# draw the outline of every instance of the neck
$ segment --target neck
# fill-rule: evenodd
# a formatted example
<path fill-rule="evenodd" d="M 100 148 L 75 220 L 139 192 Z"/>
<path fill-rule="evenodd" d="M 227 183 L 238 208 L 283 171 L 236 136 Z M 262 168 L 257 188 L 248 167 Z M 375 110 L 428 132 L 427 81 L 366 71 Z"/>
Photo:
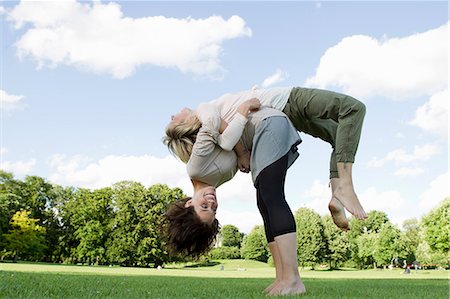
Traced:
<path fill-rule="evenodd" d="M 191 180 L 194 190 L 194 192 L 195 192 L 200 189 L 210 186 L 209 184 L 196 180 L 192 179 Z"/>

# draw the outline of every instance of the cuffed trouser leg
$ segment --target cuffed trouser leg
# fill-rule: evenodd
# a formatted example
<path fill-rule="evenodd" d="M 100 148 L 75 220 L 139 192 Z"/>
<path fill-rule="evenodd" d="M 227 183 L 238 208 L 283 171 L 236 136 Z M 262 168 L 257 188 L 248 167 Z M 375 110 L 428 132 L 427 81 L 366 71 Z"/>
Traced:
<path fill-rule="evenodd" d="M 349 96 L 334 92 L 324 90 L 304 88 L 293 88 L 287 104 L 283 111 L 287 115 L 298 130 L 323 140 L 331 144 L 333 150 L 330 161 L 330 178 L 337 177 L 337 162 L 354 162 L 355 157 L 361 134 L 362 126 L 365 114 L 365 105 L 359 101 Z"/>
<path fill-rule="evenodd" d="M 296 231 L 295 219 L 289 206 L 285 199 L 284 186 L 286 173 L 288 166 L 288 155 L 286 155 L 262 170 L 258 176 L 256 190 L 257 188 L 257 201 L 259 209 L 263 219 L 266 232 L 266 236 L 268 243 L 273 242 L 275 237 Z"/>

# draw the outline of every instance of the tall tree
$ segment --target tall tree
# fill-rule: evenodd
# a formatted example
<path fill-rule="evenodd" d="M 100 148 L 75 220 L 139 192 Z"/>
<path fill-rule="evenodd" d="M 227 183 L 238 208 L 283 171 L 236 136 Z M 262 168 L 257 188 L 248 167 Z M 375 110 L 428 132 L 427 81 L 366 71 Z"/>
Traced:
<path fill-rule="evenodd" d="M 368 233 L 372 233 L 376 234 L 380 230 L 384 223 L 388 222 L 389 220 L 385 212 L 373 210 L 367 213 L 368 214 L 368 218 L 364 220 L 357 219 L 353 217 L 350 218 L 350 231 L 348 232 L 348 236 L 350 244 L 351 260 L 357 267 L 362 268 L 369 265 L 374 263 L 373 256 L 367 253 L 375 249 L 371 248 L 369 251 L 362 249 L 360 245 L 364 245 L 359 240 L 360 237 Z M 372 234 L 370 237 L 364 236 L 363 239 L 371 238 L 370 240 L 371 242 L 373 238 Z"/>
<path fill-rule="evenodd" d="M 23 210 L 15 213 L 10 222 L 11 228 L 7 234 L 3 234 L 6 241 L 6 249 L 14 253 L 13 254 L 15 263 L 19 257 L 31 259 L 39 260 L 45 249 L 45 240 L 44 236 L 45 232 L 45 228 L 44 228 L 38 224 L 39 219 L 30 218 L 31 212 Z"/>
<path fill-rule="evenodd" d="M 108 250 L 107 255 L 109 260 L 114 263 L 127 266 L 140 266 L 159 265 L 167 260 L 167 256 L 161 235 L 162 217 L 168 204 L 181 198 L 184 197 L 182 190 L 178 188 L 171 189 L 166 185 L 157 184 L 147 189 L 140 183 L 130 182 L 125 181 L 113 185 L 113 201 L 115 209 L 115 216 L 112 222 L 110 239 L 108 241 Z"/>
<path fill-rule="evenodd" d="M 251 259 L 264 262 L 267 262 L 269 255 L 268 246 L 263 226 L 257 225 L 252 230 L 248 235 L 244 238 L 241 250 L 241 254 L 243 258 L 247 259 Z"/>
<path fill-rule="evenodd" d="M 377 235 L 376 246 L 374 256 L 375 262 L 379 265 L 386 265 L 390 264 L 391 260 L 396 257 L 403 259 L 407 256 L 406 244 L 405 239 L 401 237 L 401 233 L 399 229 L 389 222 L 387 222 L 382 226 Z"/>
<path fill-rule="evenodd" d="M 79 191 L 72 187 L 68 187 L 54 186 L 53 192 L 55 197 L 55 208 L 59 225 L 61 229 L 58 239 L 58 244 L 54 254 L 56 257 L 56 261 L 63 262 L 69 262 L 73 263 L 77 261 L 77 254 L 76 249 L 79 243 L 75 235 L 76 230 L 79 217 L 78 216 L 78 210 L 80 206 L 78 196 L 79 198 Z"/>
<path fill-rule="evenodd" d="M 416 258 L 416 251 L 418 247 L 422 240 L 420 233 L 420 225 L 419 221 L 415 218 L 404 220 L 403 225 L 402 239 L 404 239 L 406 243 L 407 254 L 407 258 L 408 262 L 413 262 Z"/>
<path fill-rule="evenodd" d="M 232 225 L 224 225 L 221 230 L 222 242 L 222 246 L 235 247 L 240 248 L 242 243 L 243 235 L 236 226 Z"/>
<path fill-rule="evenodd" d="M 300 208 L 295 212 L 295 217 L 297 228 L 297 241 L 298 245 L 297 249 L 298 253 L 298 260 L 301 266 L 309 265 L 313 267 L 319 262 L 325 258 L 327 253 L 326 241 L 324 233 L 324 229 L 320 215 L 311 209 L 305 208 Z"/>
<path fill-rule="evenodd" d="M 5 241 L 2 235 L 9 231 L 10 227 L 10 220 L 14 214 L 22 208 L 23 210 L 25 207 L 22 200 L 22 194 L 23 186 L 22 182 L 14 179 L 13 175 L 2 170 L 0 170 L 0 251 L 5 248 Z"/>
<path fill-rule="evenodd" d="M 347 261 L 350 257 L 350 244 L 348 238 L 348 234 L 337 227 L 332 220 L 331 216 L 327 215 L 322 218 L 324 229 L 324 235 L 326 240 L 327 248 L 326 255 L 325 259 L 328 261 L 330 268 L 337 267 L 338 264 Z"/>
<path fill-rule="evenodd" d="M 377 242 L 378 234 L 374 232 L 365 232 L 359 236 L 356 240 L 357 252 L 356 250 L 357 260 L 357 264 L 359 268 L 363 268 L 369 265 L 375 265 L 375 256 L 377 249 Z"/>
<path fill-rule="evenodd" d="M 422 218 L 422 224 L 424 229 L 425 235 L 425 239 L 429 245 L 431 249 L 442 253 L 448 255 L 450 251 L 450 220 L 450 198 L 446 198 L 445 200 L 441 202 L 439 206 L 434 209 Z"/>
<path fill-rule="evenodd" d="M 78 212 L 76 222 L 77 225 L 74 234 L 78 241 L 77 254 L 78 259 L 90 263 L 106 263 L 106 242 L 110 232 L 109 224 L 112 217 L 112 207 L 111 203 L 112 199 L 112 191 L 110 187 L 91 191 L 86 190 L 80 194 L 83 196 L 78 198 L 79 202 L 82 206 L 76 211 Z"/>
<path fill-rule="evenodd" d="M 61 229 L 55 213 L 55 195 L 53 191 L 54 186 L 44 178 L 36 176 L 26 176 L 23 185 L 23 190 L 22 194 L 25 206 L 25 209 L 31 211 L 31 217 L 35 218 L 40 220 L 39 224 L 46 229 L 46 249 L 44 257 L 44 261 L 51 261 L 54 253 L 58 245 L 58 239 L 60 236 Z"/>

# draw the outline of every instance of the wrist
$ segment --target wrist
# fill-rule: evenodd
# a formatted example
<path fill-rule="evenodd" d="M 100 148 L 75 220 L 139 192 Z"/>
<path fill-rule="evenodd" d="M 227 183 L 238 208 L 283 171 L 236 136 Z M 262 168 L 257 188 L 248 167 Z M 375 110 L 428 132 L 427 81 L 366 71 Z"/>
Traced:
<path fill-rule="evenodd" d="M 236 150 L 236 153 L 238 157 L 244 156 L 245 155 L 249 153 L 249 152 L 248 150 L 244 148 L 245 149 L 242 149 Z"/>
<path fill-rule="evenodd" d="M 238 112 L 245 117 L 247 117 L 249 112 L 249 105 L 246 103 L 244 103 L 240 105 L 238 109 Z"/>

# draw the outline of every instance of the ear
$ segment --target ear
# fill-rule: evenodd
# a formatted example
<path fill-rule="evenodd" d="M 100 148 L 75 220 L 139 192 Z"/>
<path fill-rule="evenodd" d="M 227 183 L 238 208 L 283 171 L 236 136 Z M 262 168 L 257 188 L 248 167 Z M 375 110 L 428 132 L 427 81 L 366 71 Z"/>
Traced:
<path fill-rule="evenodd" d="M 192 205 L 192 201 L 194 200 L 190 199 L 187 201 L 186 202 L 184 206 L 186 208 L 190 207 Z"/>

